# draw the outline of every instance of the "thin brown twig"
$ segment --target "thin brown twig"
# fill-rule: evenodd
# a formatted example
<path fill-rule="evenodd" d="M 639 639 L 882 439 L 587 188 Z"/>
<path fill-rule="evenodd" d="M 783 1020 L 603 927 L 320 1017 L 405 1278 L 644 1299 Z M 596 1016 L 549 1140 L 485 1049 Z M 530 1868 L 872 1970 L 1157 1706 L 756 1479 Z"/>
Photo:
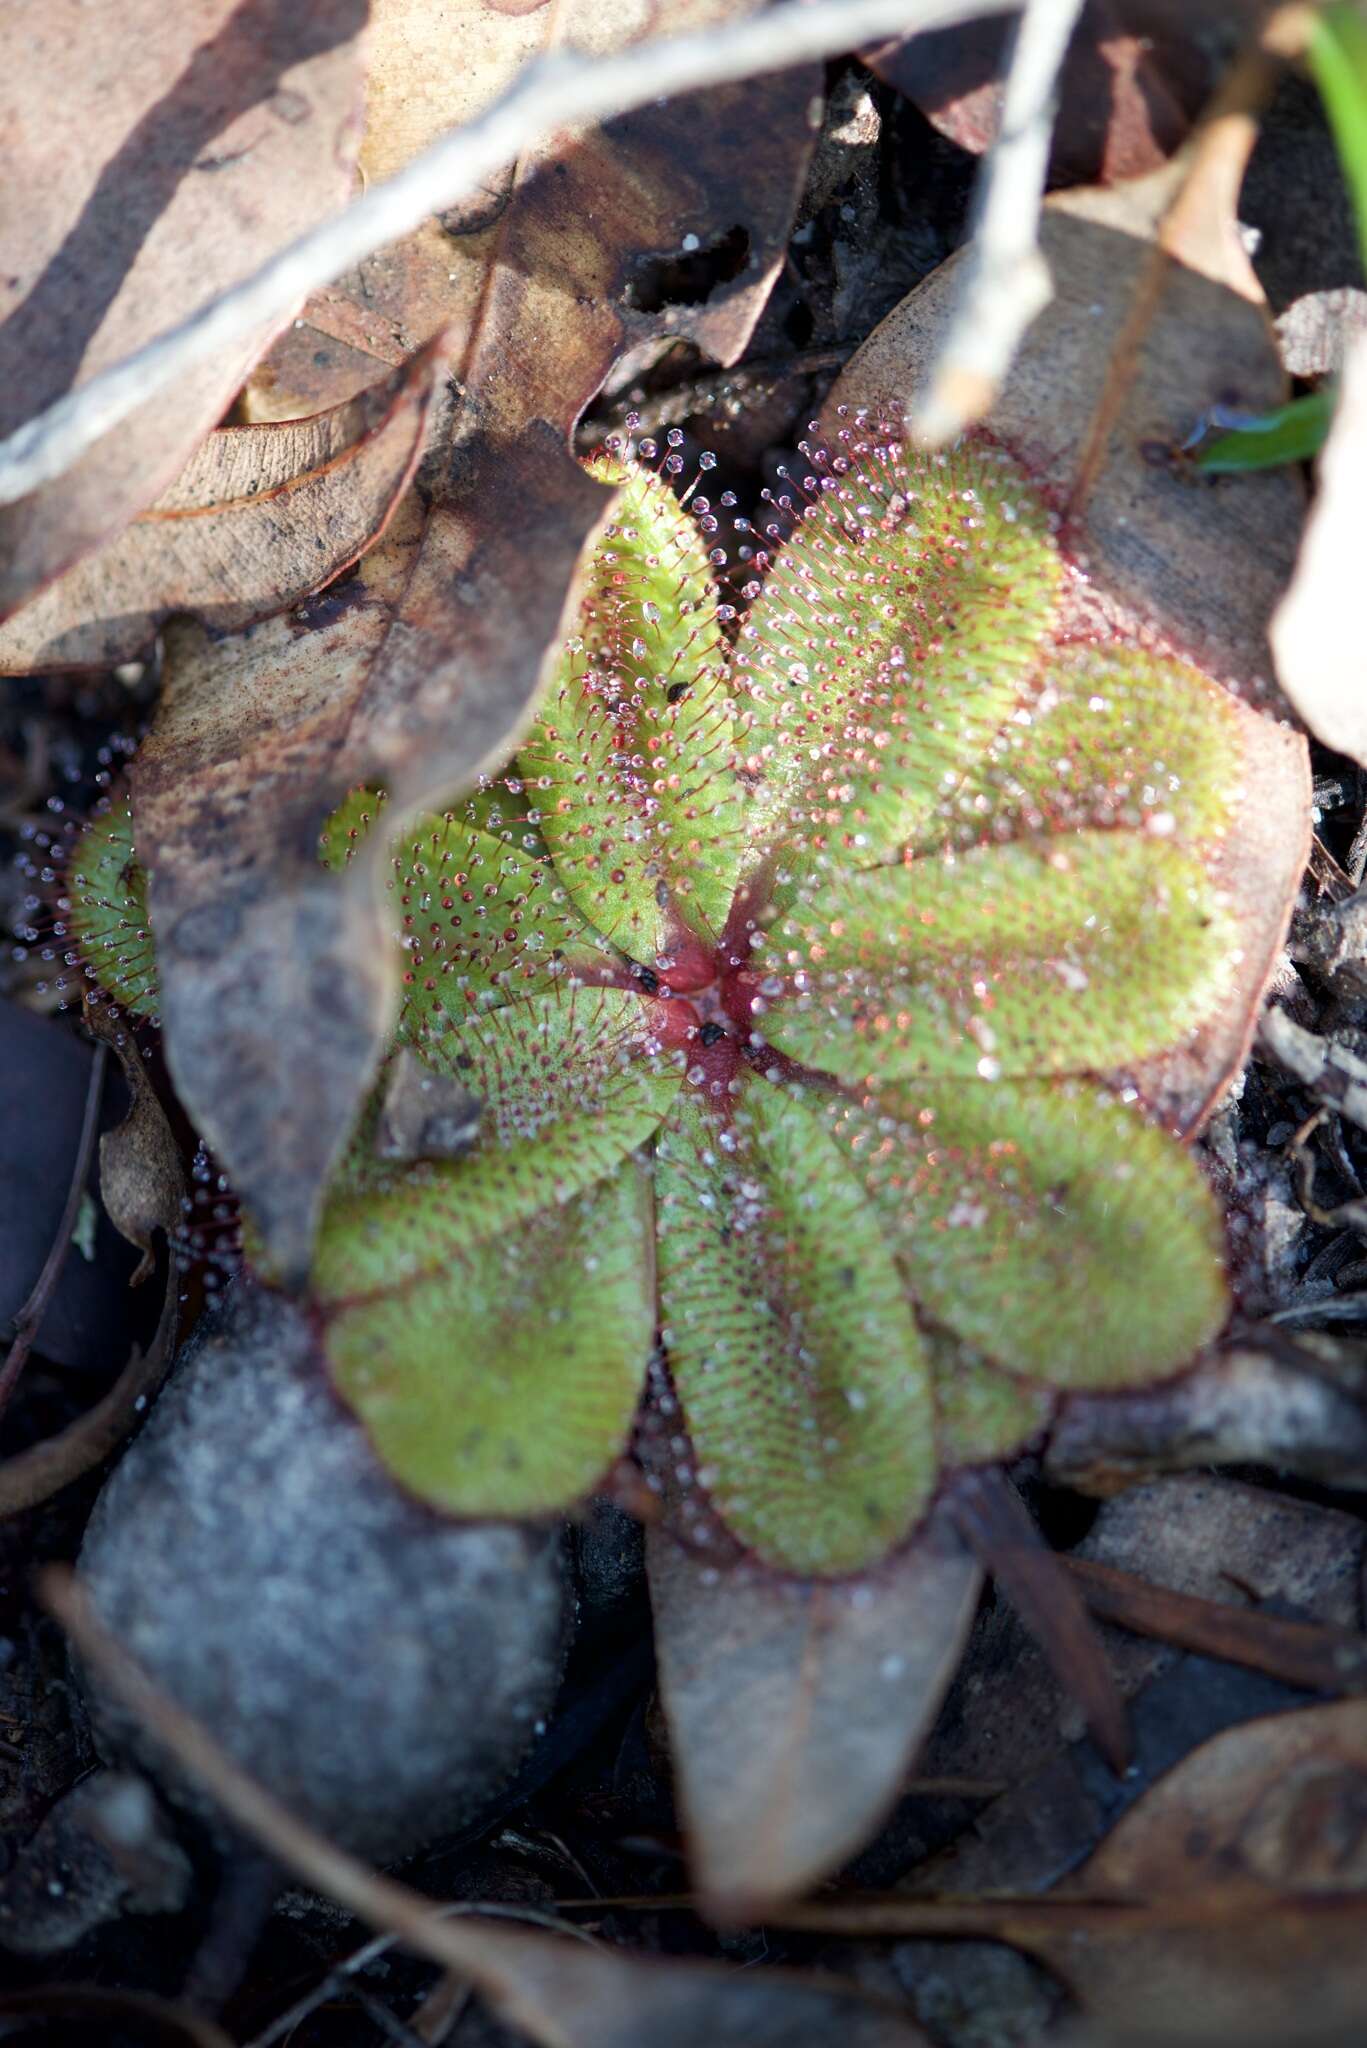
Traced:
<path fill-rule="evenodd" d="M 4 1414 L 35 1341 L 70 1249 L 93 1156 L 108 1061 L 108 1048 L 99 1042 L 94 1049 L 87 1087 L 82 1123 L 63 1210 L 45 1261 L 31 1293 L 16 1316 L 13 1341 L 0 1374 L 0 1419 Z"/>
<path fill-rule="evenodd" d="M 59 1985 L 0 1994 L 0 2016 L 47 2018 L 134 2020 L 152 2031 L 153 2038 L 168 2045 L 179 2044 L 179 2048 L 235 2048 L 229 2036 L 212 2021 L 183 2007 L 142 1992 L 91 1987 Z"/>
<path fill-rule="evenodd" d="M 179 1317 L 180 1267 L 172 1252 L 159 1324 L 145 1353 L 136 1345 L 125 1368 L 104 1396 L 66 1428 L 0 1463 L 0 1519 L 36 1506 L 102 1463 L 128 1437 L 160 1384 L 172 1356 Z"/>
<path fill-rule="evenodd" d="M 1091 1560 L 1071 1557 L 1064 1562 L 1092 1612 L 1104 1620 L 1180 1648 L 1261 1671 L 1306 1690 L 1358 1695 L 1367 1690 L 1367 1636 L 1321 1624 L 1295 1621 L 1174 1591 Z"/>
<path fill-rule="evenodd" d="M 1048 1659 L 1058 1678 L 1082 1706 L 1093 1741 L 1117 1775 L 1124 1773 L 1130 1758 L 1130 1740 L 1126 1711 L 1095 1628 L 1080 1593 L 1061 1562 L 1044 1541 L 1008 1478 L 994 1469 L 961 1473 L 947 1496 L 947 1512 L 962 1537 L 997 1582 Z"/>

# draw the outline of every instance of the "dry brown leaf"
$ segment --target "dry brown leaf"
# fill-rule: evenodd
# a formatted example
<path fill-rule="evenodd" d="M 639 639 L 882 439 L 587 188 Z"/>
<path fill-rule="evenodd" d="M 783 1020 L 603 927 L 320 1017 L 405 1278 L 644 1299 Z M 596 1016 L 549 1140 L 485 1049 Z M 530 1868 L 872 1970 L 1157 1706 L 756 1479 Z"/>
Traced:
<path fill-rule="evenodd" d="M 1050 186 L 1131 179 L 1155 170 L 1180 145 L 1215 82 L 1214 42 L 1228 23 L 1228 7 L 1212 0 L 1089 0 L 1074 36 L 1060 83 L 1060 105 L 1047 174 Z M 864 53 L 872 69 L 914 102 L 942 134 L 976 155 L 987 151 L 999 132 L 1009 23 L 989 18 L 879 46 Z"/>
<path fill-rule="evenodd" d="M 154 1236 L 159 1229 L 170 1241 L 181 1226 L 186 1185 L 180 1153 L 163 1108 L 130 1031 L 104 1005 L 86 1005 L 86 1027 L 110 1046 L 121 1064 L 132 1102 L 125 1120 L 101 1137 L 99 1151 L 100 1196 L 110 1217 L 123 1236 L 144 1254 L 129 1283 L 138 1286 L 155 1270 Z"/>
<path fill-rule="evenodd" d="M 318 826 L 349 785 L 374 778 L 388 786 L 396 814 L 448 795 L 506 756 L 563 624 L 582 547 L 613 499 L 570 455 L 570 436 L 583 409 L 624 351 L 680 333 L 724 363 L 742 352 L 781 258 L 811 144 L 816 71 L 806 68 L 653 106 L 583 136 L 566 136 L 518 166 L 496 221 L 478 241 L 474 308 L 452 362 L 466 396 L 450 442 L 427 463 L 422 531 L 362 565 L 362 590 L 337 593 L 339 618 L 291 643 L 277 627 L 214 646 L 190 638 L 168 648 L 166 700 L 133 776 L 135 824 L 161 972 L 168 1059 L 181 1097 L 255 1217 L 276 1274 L 296 1284 L 305 1276 L 320 1192 L 371 1073 L 389 1012 L 384 946 L 366 865 L 385 856 L 370 847 L 341 884 L 311 866 Z M 495 10 L 462 49 L 464 99 L 424 108 L 424 123 L 492 96 L 531 33 L 611 44 L 639 38 L 642 19 L 631 0 L 577 4 L 524 17 Z M 643 288 L 686 234 L 735 242 L 736 273 L 697 303 L 656 305 Z M 421 43 L 399 81 L 450 75 L 450 8 L 413 5 L 400 11 Z M 680 28 L 744 11 L 750 0 L 691 0 Z"/>
<path fill-rule="evenodd" d="M 1360 589 L 1362 538 L 1367 522 L 1367 339 L 1358 339 L 1349 352 L 1331 434 L 1320 461 L 1320 487 L 1293 578 L 1272 624 L 1273 647 L 1282 687 L 1311 730 L 1327 746 L 1367 764 L 1367 652 L 1356 602 Z"/>
<path fill-rule="evenodd" d="M 388 1016 L 391 949 L 382 937 L 368 882 L 353 869 L 335 878 L 319 864 L 316 837 L 325 816 L 354 778 L 345 753 L 351 716 L 404 585 L 419 539 L 422 509 L 412 496 L 349 582 L 304 609 L 224 640 L 188 623 L 167 630 L 163 692 L 154 726 L 133 764 L 134 829 L 157 946 L 166 1055 L 177 1092 L 253 1207 L 256 1222 L 296 1274 L 306 1267 L 315 1194 L 345 1136 Z"/>
<path fill-rule="evenodd" d="M 1356 2039 L 1367 1988 L 1367 1952 L 1360 1938 L 1367 1910 L 1367 1837 L 1360 1820 L 1367 1801 L 1367 1702 L 1352 1700 L 1271 1716 L 1228 1729 L 1195 1749 L 1130 1808 L 1076 1877 L 1043 1898 L 881 1897 L 784 1909 L 781 1923 L 854 1935 L 925 1935 L 1001 1941 L 1025 1950 L 1063 1976 L 1087 2014 L 1137 2032 L 1187 2041 L 1283 2043 L 1319 2028 L 1344 2028 L 1343 2040 Z"/>
<path fill-rule="evenodd" d="M 1082 1896 L 1147 1898 L 1178 1906 L 1217 1898 L 1230 1923 L 1140 1928 L 1109 1940 L 1101 1928 L 1054 1944 L 1053 1958 L 1089 2010 L 1132 2026 L 1196 2028 L 1212 2040 L 1282 2040 L 1299 2026 L 1359 2023 L 1367 1993 L 1367 1954 L 1360 1937 L 1367 1906 L 1367 1863 L 1361 1817 L 1367 1798 L 1367 1702 L 1348 1701 L 1259 1720 L 1225 1732 L 1198 1748 L 1124 1816 L 1068 1890 Z M 1242 1922 L 1230 1912 L 1242 1902 L 1253 1910 Z"/>
<path fill-rule="evenodd" d="M 6 137 L 6 181 L 23 202 L 8 207 L 0 239 L 0 432 L 4 435 L 234 281 L 346 198 L 360 137 L 359 92 L 367 0 L 201 0 L 178 6 L 131 0 L 113 10 L 73 0 L 14 0 L 0 29 L 0 130 Z M 0 512 L 0 616 L 6 615 L 118 530 L 170 483 L 222 412 L 269 333 L 230 350 L 145 406 L 59 480 Z"/>
<path fill-rule="evenodd" d="M 1305 494 L 1290 470 L 1197 481 L 1170 454 L 1214 403 L 1262 411 L 1283 402 L 1288 392 L 1267 313 L 1235 235 L 1231 193 L 1237 192 L 1238 152 L 1206 144 L 1201 179 L 1165 225 L 1191 159 L 1190 150 L 1164 170 L 1116 189 L 1088 188 L 1057 195 L 1046 204 L 1041 239 L 1054 281 L 1055 298 L 1031 329 L 987 424 L 1020 459 L 1061 510 L 1063 542 L 1089 575 L 1077 624 L 1099 613 L 1114 631 L 1154 635 L 1252 699 L 1278 708 L 1267 641 L 1267 624 L 1293 563 Z M 852 404 L 903 395 L 921 383 L 952 310 L 964 257 L 957 253 L 890 314 L 850 362 L 834 395 Z M 1242 149 L 1248 132 L 1220 131 Z"/>
<path fill-rule="evenodd" d="M 1268 1892 L 1331 1893 L 1367 1887 L 1367 1836 L 1356 1822 L 1344 1833 L 1342 1820 L 1360 1813 L 1367 1790 L 1367 1703 L 1346 1700 L 1247 1722 L 1202 1744 L 1154 1786 L 1119 1822 L 1067 1890 L 1097 1896 L 1200 1898 L 1216 1882 L 1227 1900 L 1239 1892 L 1255 1898 Z"/>
<path fill-rule="evenodd" d="M 1217 402 L 1259 409 L 1282 401 L 1287 390 L 1266 308 L 1235 230 L 1234 202 L 1254 128 L 1244 116 L 1230 114 L 1158 174 L 1112 189 L 1090 188 L 1058 195 L 1046 206 L 1041 239 L 1056 296 L 1031 329 L 986 425 L 1024 464 L 1061 513 L 1063 545 L 1083 572 L 1067 598 L 1070 625 L 1163 644 L 1272 710 L 1282 708 L 1272 678 L 1266 624 L 1291 567 L 1304 493 L 1289 470 L 1196 482 L 1170 454 L 1205 410 Z M 1246 706 L 1241 711 L 1245 798 L 1220 854 L 1219 877 L 1242 928 L 1242 964 L 1227 1001 L 1189 1043 L 1132 1076 L 1158 1115 L 1182 1132 L 1196 1129 L 1248 1051 L 1260 998 L 1280 949 L 1309 846 L 1311 785 L 1307 751 L 1301 737 Z M 926 377 L 953 310 L 963 258 L 957 254 L 904 300 L 856 353 L 831 392 L 828 408 L 910 401 Z"/>
<path fill-rule="evenodd" d="M 779 251 L 766 229 L 769 138 L 757 148 L 762 131 L 791 123 L 800 135 L 807 104 L 820 89 L 820 73 L 808 70 L 781 80 L 746 81 L 727 96 L 735 111 L 732 124 L 709 123 L 708 149 L 693 162 L 670 129 L 687 130 L 696 98 L 654 112 L 662 150 L 675 156 L 673 196 L 663 167 L 641 162 L 635 184 L 614 203 L 639 201 L 642 212 L 629 231 L 598 235 L 600 258 L 583 249 L 581 195 L 591 211 L 615 187 L 598 185 L 593 159 L 581 165 L 563 139 L 532 162 L 500 174 L 486 192 L 444 213 L 313 296 L 250 376 L 240 401 L 248 419 L 300 416 L 348 397 L 447 328 L 458 360 L 487 316 L 487 281 L 506 228 L 512 229 L 511 267 L 518 269 L 519 223 L 504 220 L 516 187 L 547 174 L 574 181 L 554 203 L 565 245 L 539 266 L 544 284 L 571 277 L 589 255 L 603 319 L 625 321 L 628 343 L 673 330 L 688 335 L 719 361 L 727 361 L 734 301 L 743 308 Z M 509 85 L 525 61 L 561 44 L 601 53 L 666 29 L 685 30 L 755 11 L 756 0 L 675 0 L 666 20 L 634 0 L 564 0 L 557 8 L 502 4 L 502 0 L 372 0 L 362 173 L 371 183 L 386 179 L 447 130 L 472 118 Z M 736 183 L 732 210 L 710 204 L 723 148 L 739 172 L 747 145 L 754 151 L 754 188 Z M 690 234 L 694 272 L 671 307 L 669 267 Z M 609 136 L 641 131 L 643 115 L 610 124 Z M 561 352 L 572 349 L 575 337 L 548 328 Z M 790 203 L 781 181 L 776 194 L 781 212 Z"/>
<path fill-rule="evenodd" d="M 492 232 L 511 194 L 514 172 L 510 167 L 487 194 L 428 221 L 418 232 L 379 252 L 308 299 L 298 320 L 282 332 L 246 381 L 239 401 L 243 417 L 255 421 L 296 418 L 343 401 L 397 365 L 445 326 L 463 346 L 477 311 Z M 543 7 L 503 7 L 476 0 L 434 6 L 433 0 L 371 0 L 364 130 L 358 164 L 368 182 L 391 176 L 448 129 L 467 121 L 509 84 L 522 64 L 545 48 L 553 28 Z M 608 26 L 628 19 L 621 5 L 592 10 Z M 568 8 L 582 33 L 586 8 Z"/>
<path fill-rule="evenodd" d="M 1337 1489 L 1367 1490 L 1367 1368 L 1360 1347 L 1318 1335 L 1286 1342 L 1283 1356 L 1269 1346 L 1279 1333 L 1268 1331 L 1263 1346 L 1238 1344 L 1174 1383 L 1147 1391 L 1106 1397 L 1070 1396 L 1061 1403 L 1045 1451 L 1045 1470 L 1054 1483 L 1105 1498 L 1162 1473 L 1221 1464 L 1267 1464 Z"/>
<path fill-rule="evenodd" d="M 313 418 L 275 425 L 224 428 L 209 434 L 169 491 L 111 542 L 56 581 L 0 627 L 0 674 L 22 674 L 37 670 L 105 668 L 138 656 L 167 617 L 187 613 L 218 632 L 233 631 L 298 603 L 348 568 L 381 533 L 418 459 L 440 360 L 439 343 L 355 398 Z"/>
<path fill-rule="evenodd" d="M 981 1572 L 952 1529 L 936 1518 L 911 1547 L 864 1580 L 832 1584 L 780 1580 L 747 1565 L 718 1566 L 688 1551 L 667 1531 L 648 1532 L 647 1555 L 661 1687 L 695 1883 L 714 1912 L 742 1917 L 804 1889 L 858 1850 L 890 1806 L 957 1665 L 981 1586 Z"/>

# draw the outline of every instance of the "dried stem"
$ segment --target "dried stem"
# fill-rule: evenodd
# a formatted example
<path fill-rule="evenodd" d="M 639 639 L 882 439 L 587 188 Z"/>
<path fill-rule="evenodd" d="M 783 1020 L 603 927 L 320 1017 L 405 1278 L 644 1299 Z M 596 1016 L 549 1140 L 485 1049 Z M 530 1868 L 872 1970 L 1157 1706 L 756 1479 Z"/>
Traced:
<path fill-rule="evenodd" d="M 1000 132 L 984 160 L 979 179 L 976 228 L 966 259 L 961 294 L 926 394 L 912 413 L 912 427 L 922 445 L 941 446 L 988 411 L 1027 329 L 1052 298 L 1052 280 L 1037 241 L 1059 75 L 1083 0 L 1027 0 L 1014 40 L 1007 73 Z"/>
<path fill-rule="evenodd" d="M 179 2004 L 172 2004 L 146 1993 L 100 1987 L 56 1985 L 0 1994 L 0 2018 L 41 2019 L 47 2018 L 70 2019 L 90 2025 L 97 2020 L 133 2023 L 146 2030 L 146 2038 L 168 2048 L 181 2043 L 183 2048 L 234 2048 L 229 2036 L 213 2022 Z"/>
<path fill-rule="evenodd" d="M 172 1354 L 179 1317 L 180 1267 L 173 1253 L 170 1260 L 163 1306 L 157 1330 L 146 1353 L 136 1346 L 122 1373 L 106 1394 L 70 1426 L 0 1463 L 0 1519 L 39 1504 L 103 1462 L 132 1431 L 164 1376 Z"/>
<path fill-rule="evenodd" d="M 1070 1556 L 1064 1563 L 1092 1613 L 1105 1621 L 1168 1644 L 1268 1673 L 1292 1686 L 1333 1694 L 1360 1695 L 1367 1690 L 1367 1639 L 1359 1633 L 1321 1624 L 1295 1621 L 1175 1591 L 1091 1560 Z"/>
<path fill-rule="evenodd" d="M 344 211 L 296 240 L 247 278 L 24 424 L 0 444 L 0 503 L 12 503 L 64 473 L 91 445 L 178 378 L 259 328 L 278 322 L 307 297 L 380 248 L 414 231 L 428 216 L 457 204 L 510 163 L 557 131 L 608 119 L 663 98 L 825 57 L 899 32 L 942 28 L 987 14 L 1012 11 L 1020 0 L 785 0 L 785 4 L 718 28 L 642 42 L 598 58 L 570 50 L 547 53 L 526 65 L 506 91 L 477 118 L 441 139 L 392 178 L 368 189 Z M 1047 13 L 1061 0 L 1031 0 Z"/>
<path fill-rule="evenodd" d="M 1044 1541 L 1010 1481 L 996 1468 L 961 1472 L 951 1485 L 945 1505 L 952 1523 L 997 1583 L 1045 1654 L 1057 1678 L 1082 1706 L 1093 1741 L 1117 1775 L 1123 1774 L 1130 1760 L 1130 1740 L 1125 1708 L 1079 1588 Z"/>
<path fill-rule="evenodd" d="M 1285 1011 L 1270 1006 L 1261 1019 L 1258 1037 L 1262 1046 L 1286 1069 L 1316 1094 L 1362 1128 L 1367 1128 L 1367 1064 L 1346 1048 L 1332 1044 L 1296 1023 Z"/>

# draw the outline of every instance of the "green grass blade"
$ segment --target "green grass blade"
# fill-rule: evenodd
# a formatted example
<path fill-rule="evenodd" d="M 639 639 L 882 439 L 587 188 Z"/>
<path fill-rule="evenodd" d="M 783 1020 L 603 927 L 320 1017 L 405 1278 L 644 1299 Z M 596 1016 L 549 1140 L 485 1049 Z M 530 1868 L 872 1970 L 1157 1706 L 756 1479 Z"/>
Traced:
<path fill-rule="evenodd" d="M 1194 458 L 1195 468 L 1208 475 L 1247 473 L 1312 459 L 1324 445 L 1332 424 L 1337 395 L 1336 387 L 1327 385 L 1261 415 L 1248 417 L 1201 448 Z"/>
<path fill-rule="evenodd" d="M 1360 6 L 1348 0 L 1312 12 L 1306 54 L 1328 116 L 1355 213 L 1362 263 L 1367 269 L 1367 22 Z"/>

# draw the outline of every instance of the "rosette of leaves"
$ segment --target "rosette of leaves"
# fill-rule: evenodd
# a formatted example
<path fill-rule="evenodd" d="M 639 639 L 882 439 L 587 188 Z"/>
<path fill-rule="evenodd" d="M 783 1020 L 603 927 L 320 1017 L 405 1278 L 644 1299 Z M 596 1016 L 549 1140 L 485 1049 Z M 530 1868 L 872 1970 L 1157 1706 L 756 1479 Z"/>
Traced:
<path fill-rule="evenodd" d="M 650 1362 L 683 1512 L 718 1518 L 745 1551 L 786 1572 L 839 1576 L 876 1562 L 922 1520 L 947 1469 L 1005 1456 L 1037 1430 L 1052 1391 L 1135 1387 L 1183 1369 L 1227 1312 L 1220 1214 L 1188 1150 L 1148 1117 L 1131 1073 L 1189 1037 L 1228 998 L 1239 949 L 1214 866 L 1238 793 L 1241 743 L 1232 705 L 1212 681 L 1174 658 L 1064 634 L 1065 567 L 1048 513 L 1012 460 L 985 442 L 920 456 L 858 417 L 742 540 L 741 589 L 723 602 L 717 509 L 637 460 L 617 460 L 623 490 L 588 568 L 580 613 L 513 770 L 446 814 L 418 820 L 394 848 L 405 996 L 388 1064 L 329 1197 L 311 1281 L 319 1340 L 335 1383 L 402 1484 L 455 1514 L 536 1515 L 589 1494 L 629 1444 Z M 119 961 L 140 1005 L 154 1002 L 130 843 L 114 815 L 77 855 L 71 923 L 90 961 Z M 336 861 L 375 805 L 360 797 L 324 840 Z"/>

